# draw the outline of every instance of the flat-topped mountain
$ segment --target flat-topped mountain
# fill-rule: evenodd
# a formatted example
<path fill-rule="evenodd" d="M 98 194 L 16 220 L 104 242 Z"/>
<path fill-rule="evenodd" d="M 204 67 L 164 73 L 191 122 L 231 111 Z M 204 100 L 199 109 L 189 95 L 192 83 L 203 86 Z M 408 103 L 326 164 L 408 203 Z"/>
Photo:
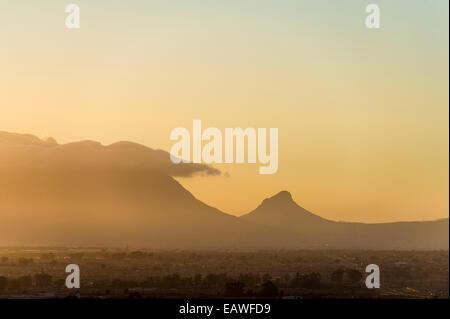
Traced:
<path fill-rule="evenodd" d="M 172 176 L 190 176 L 197 173 L 215 175 L 221 172 L 209 166 L 200 164 L 172 163 L 167 152 L 153 149 L 132 142 L 120 142 L 105 146 L 95 141 L 84 141 L 59 145 L 54 140 L 45 141 L 33 136 L 0 132 L 0 245 L 105 246 L 132 245 L 165 248 L 187 247 L 196 248 L 273 247 L 278 244 L 271 241 L 269 236 L 261 236 L 268 231 L 267 227 L 249 224 L 205 204 L 198 200 L 177 181 Z"/>

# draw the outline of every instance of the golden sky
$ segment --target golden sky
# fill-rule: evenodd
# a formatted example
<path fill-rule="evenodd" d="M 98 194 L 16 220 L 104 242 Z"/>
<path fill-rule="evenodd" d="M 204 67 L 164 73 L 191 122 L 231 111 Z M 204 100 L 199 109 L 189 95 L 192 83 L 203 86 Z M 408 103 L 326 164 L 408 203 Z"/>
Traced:
<path fill-rule="evenodd" d="M 290 191 L 299 204 L 317 214 L 335 220 L 366 221 L 426 220 L 449 217 L 448 81 L 448 1 L 377 1 L 381 8 L 381 30 L 369 30 L 364 25 L 366 1 L 236 1 L 154 1 L 145 4 L 141 1 L 77 1 L 81 10 L 81 29 L 66 30 L 64 6 L 60 1 L 18 1 L 0 4 L 0 130 L 54 137 L 61 143 L 85 139 L 97 140 L 105 144 L 121 140 L 129 140 L 169 151 L 173 143 L 169 138 L 171 130 L 177 127 L 192 129 L 192 121 L 200 118 L 204 127 L 277 127 L 279 131 L 279 169 L 275 175 L 259 175 L 257 164 L 224 164 L 216 166 L 230 176 L 184 178 L 178 180 L 199 199 L 228 213 L 240 215 L 254 209 L 263 199 L 284 189 Z"/>

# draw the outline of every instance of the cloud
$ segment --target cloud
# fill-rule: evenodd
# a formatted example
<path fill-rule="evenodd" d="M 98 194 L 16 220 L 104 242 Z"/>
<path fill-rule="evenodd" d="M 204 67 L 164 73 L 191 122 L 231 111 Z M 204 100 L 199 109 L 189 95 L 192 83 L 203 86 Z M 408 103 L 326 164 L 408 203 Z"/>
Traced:
<path fill-rule="evenodd" d="M 205 176 L 216 176 L 221 174 L 221 171 L 215 168 L 208 165 L 204 164 L 184 163 L 176 164 L 171 163 L 167 168 L 167 174 L 171 176 L 186 177 L 191 177 L 196 175 Z"/>
<path fill-rule="evenodd" d="M 198 175 L 207 176 L 220 175 L 221 171 L 207 164 L 187 163 L 174 164 L 170 159 L 170 154 L 163 150 L 155 150 L 140 144 L 127 141 L 123 141 L 104 146 L 98 142 L 89 140 L 63 144 L 59 144 L 53 139 L 48 138 L 44 140 L 28 134 L 19 134 L 0 132 L 0 168 L 7 169 L 30 167 L 48 170 L 68 170 L 72 171 L 83 170 L 135 170 L 150 171 L 176 177 L 192 177 Z"/>

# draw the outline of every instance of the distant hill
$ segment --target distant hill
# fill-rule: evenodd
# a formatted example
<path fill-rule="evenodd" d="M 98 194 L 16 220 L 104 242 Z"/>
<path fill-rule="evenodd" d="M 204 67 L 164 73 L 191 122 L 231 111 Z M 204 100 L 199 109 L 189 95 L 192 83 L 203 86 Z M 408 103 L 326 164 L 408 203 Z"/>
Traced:
<path fill-rule="evenodd" d="M 284 191 L 266 200 L 252 212 L 239 218 L 220 211 L 201 202 L 175 180 L 173 176 L 191 176 L 195 174 L 218 175 L 220 171 L 207 165 L 197 164 L 172 164 L 168 152 L 152 149 L 132 142 L 120 142 L 105 146 L 95 141 L 84 141 L 59 145 L 53 138 L 43 140 L 31 135 L 0 132 L 0 245 L 103 246 L 133 246 L 161 248 L 220 248 L 229 249 L 315 248 L 448 249 L 448 219 L 434 222 L 374 224 L 340 223 L 324 219 L 307 211 L 296 204 L 289 193 Z"/>
<path fill-rule="evenodd" d="M 290 193 L 286 191 L 282 191 L 274 196 L 265 200 L 253 211 L 240 217 L 243 220 L 257 224 L 274 227 L 291 234 L 306 247 L 350 248 L 361 249 L 449 249 L 449 218 L 435 221 L 415 222 L 375 223 L 371 224 L 361 223 L 339 222 L 328 220 L 313 214 L 295 203 Z"/>

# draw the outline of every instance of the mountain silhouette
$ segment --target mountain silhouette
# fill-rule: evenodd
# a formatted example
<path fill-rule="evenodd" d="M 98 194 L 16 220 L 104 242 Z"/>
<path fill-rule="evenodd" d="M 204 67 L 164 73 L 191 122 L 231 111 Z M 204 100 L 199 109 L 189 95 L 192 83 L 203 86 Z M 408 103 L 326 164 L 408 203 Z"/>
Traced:
<path fill-rule="evenodd" d="M 187 163 L 173 164 L 167 152 L 153 149 L 131 142 L 122 142 L 106 145 L 93 141 L 83 141 L 59 145 L 53 138 L 42 140 L 32 135 L 0 132 L 0 245 L 99 246 L 122 246 L 126 245 L 157 248 L 222 248 L 226 249 L 323 248 L 423 249 L 448 249 L 448 219 L 432 222 L 391 223 L 383 224 L 339 223 L 319 217 L 297 205 L 289 192 L 283 191 L 265 200 L 253 211 L 239 218 L 225 213 L 198 200 L 173 177 L 180 176 L 189 177 L 196 174 L 217 175 L 221 172 L 208 165 Z"/>
<path fill-rule="evenodd" d="M 277 194 L 269 198 L 263 200 L 263 202 L 253 211 L 240 217 L 241 219 L 261 224 L 285 228 L 293 228 L 290 230 L 299 230 L 305 228 L 314 227 L 315 225 L 328 224 L 327 220 L 308 211 L 295 203 L 291 194 L 287 191 L 282 191 Z"/>
<path fill-rule="evenodd" d="M 444 219 L 436 221 L 412 222 L 376 223 L 369 224 L 363 223 L 337 222 L 325 219 L 312 213 L 295 203 L 290 193 L 285 190 L 265 200 L 253 211 L 239 218 L 256 224 L 274 227 L 290 234 L 299 241 L 299 245 L 306 247 L 314 247 L 369 249 L 448 249 L 449 229 L 449 219 Z"/>
<path fill-rule="evenodd" d="M 238 248 L 242 246 L 251 247 L 275 247 L 269 236 L 260 237 L 269 231 L 266 227 L 248 224 L 231 215 L 222 212 L 199 201 L 177 181 L 172 176 L 190 176 L 197 173 L 206 174 L 218 174 L 217 170 L 206 165 L 194 164 L 173 164 L 167 152 L 152 149 L 135 143 L 121 142 L 105 146 L 95 141 L 84 141 L 59 145 L 53 141 L 47 142 L 30 135 L 23 135 L 0 132 L 0 212 L 1 216 L 0 231 L 0 245 L 48 245 L 103 246 L 132 245 L 165 248 L 183 247 L 190 248 Z"/>

